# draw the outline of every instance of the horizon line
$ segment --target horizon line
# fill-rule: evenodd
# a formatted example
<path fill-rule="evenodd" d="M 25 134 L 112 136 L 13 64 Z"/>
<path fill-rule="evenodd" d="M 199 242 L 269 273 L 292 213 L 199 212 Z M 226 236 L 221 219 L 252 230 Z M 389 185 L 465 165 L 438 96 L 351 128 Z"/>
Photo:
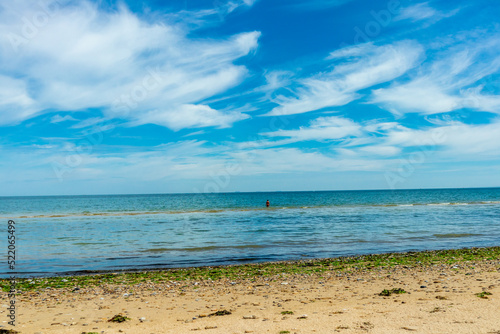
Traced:
<path fill-rule="evenodd" d="M 162 193 L 139 193 L 107 194 L 83 194 L 77 195 L 73 194 L 45 195 L 0 195 L 0 198 L 19 197 L 81 197 L 104 196 L 139 196 L 162 195 L 202 195 L 225 194 L 240 194 L 263 193 L 285 193 L 308 192 L 332 192 L 377 191 L 401 191 L 424 190 L 447 190 L 470 189 L 493 189 L 500 188 L 500 186 L 493 186 L 489 187 L 460 187 L 416 188 L 386 189 L 388 188 L 376 189 L 350 189 L 328 190 L 284 190 L 262 191 L 236 191 L 228 192 L 230 191 L 222 192 L 184 192 Z"/>

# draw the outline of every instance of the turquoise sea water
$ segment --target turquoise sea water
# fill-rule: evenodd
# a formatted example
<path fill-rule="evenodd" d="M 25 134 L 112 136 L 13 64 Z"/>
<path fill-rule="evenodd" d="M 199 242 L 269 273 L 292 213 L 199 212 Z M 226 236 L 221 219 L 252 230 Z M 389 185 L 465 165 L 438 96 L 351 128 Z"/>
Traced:
<path fill-rule="evenodd" d="M 319 258 L 374 253 L 500 245 L 500 188 L 480 189 L 453 189 L 417 190 L 244 193 L 84 196 L 22 197 L 0 197 L 0 221 L 4 226 L 5 235 L 0 244 L 7 257 L 7 221 L 12 218 L 16 223 L 16 244 L 17 270 L 19 274 L 28 275 L 64 274 L 92 270 L 106 270 L 160 268 L 230 264 L 262 261 Z M 11 275 L 6 260 L 0 266 L 0 276 Z M 267 199 L 272 203 L 270 208 L 264 207 Z"/>

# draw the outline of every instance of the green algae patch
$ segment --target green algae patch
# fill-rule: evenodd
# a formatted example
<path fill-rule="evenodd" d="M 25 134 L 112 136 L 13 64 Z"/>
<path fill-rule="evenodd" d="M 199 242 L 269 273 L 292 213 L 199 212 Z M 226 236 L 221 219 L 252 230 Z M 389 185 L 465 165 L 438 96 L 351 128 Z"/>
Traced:
<path fill-rule="evenodd" d="M 488 299 L 488 296 L 491 295 L 492 295 L 492 293 L 484 291 L 480 293 L 477 293 L 476 296 L 483 299 Z"/>
<path fill-rule="evenodd" d="M 110 322 L 121 323 L 126 321 L 131 320 L 131 319 L 127 317 L 122 315 L 123 314 L 117 314 L 107 321 Z"/>
<path fill-rule="evenodd" d="M 379 296 L 389 296 L 393 294 L 403 294 L 407 292 L 403 289 L 399 288 L 395 288 L 390 290 L 384 289 L 381 293 L 380 291 Z"/>
<path fill-rule="evenodd" d="M 154 269 L 146 271 L 110 273 L 81 276 L 50 277 L 36 278 L 16 278 L 16 287 L 18 292 L 31 291 L 38 291 L 50 289 L 64 289 L 72 293 L 78 293 L 80 289 L 112 285 L 129 286 L 143 284 L 170 284 L 170 282 L 179 282 L 189 284 L 196 282 L 225 280 L 253 280 L 264 277 L 270 278 L 271 280 L 296 275 L 309 275 L 320 276 L 325 273 L 332 272 L 339 274 L 349 274 L 359 272 L 367 272 L 382 269 L 388 269 L 393 267 L 418 268 L 439 265 L 449 266 L 452 270 L 459 270 L 460 265 L 470 266 L 472 262 L 491 261 L 500 261 L 500 247 L 490 247 L 488 248 L 475 248 L 447 250 L 381 254 L 310 260 L 273 262 L 213 267 L 202 267 L 159 270 Z M 11 283 L 9 279 L 0 279 L 0 288 L 5 292 L 9 292 Z"/>
<path fill-rule="evenodd" d="M 229 311 L 225 310 L 220 310 L 218 311 L 217 311 L 213 313 L 208 315 L 209 317 L 212 316 L 220 316 L 229 315 L 233 314 Z"/>

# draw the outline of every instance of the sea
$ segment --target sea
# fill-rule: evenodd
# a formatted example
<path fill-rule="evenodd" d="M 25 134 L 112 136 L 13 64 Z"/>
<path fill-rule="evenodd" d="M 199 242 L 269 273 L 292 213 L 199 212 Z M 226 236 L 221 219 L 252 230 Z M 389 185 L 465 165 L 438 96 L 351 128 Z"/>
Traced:
<path fill-rule="evenodd" d="M 256 262 L 321 258 L 381 253 L 496 246 L 500 246 L 500 187 L 471 189 L 274 192 L 232 193 L 72 196 L 20 197 L 0 197 L 0 221 L 4 235 L 0 240 L 5 259 L 0 265 L 0 277 L 7 277 L 14 274 L 20 277 L 44 276 L 199 266 L 213 266 Z M 8 235 L 15 235 L 15 265 L 12 270 L 7 263 Z M 8 230 L 9 219 L 16 229 Z M 268 209 L 265 205 L 266 199 L 272 203 Z"/>

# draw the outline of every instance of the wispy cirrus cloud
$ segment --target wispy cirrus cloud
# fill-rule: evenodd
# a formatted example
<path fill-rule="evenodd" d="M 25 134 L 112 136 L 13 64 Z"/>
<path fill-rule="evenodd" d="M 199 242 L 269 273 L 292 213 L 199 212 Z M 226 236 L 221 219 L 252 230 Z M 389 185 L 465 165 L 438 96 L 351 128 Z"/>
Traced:
<path fill-rule="evenodd" d="M 411 129 L 404 127 L 394 127 L 388 130 L 385 134 L 384 139 L 386 144 L 401 147 L 415 147 L 433 145 L 440 146 L 440 156 L 446 159 L 450 157 L 467 160 L 473 155 L 477 160 L 481 157 L 498 159 L 498 154 L 500 151 L 500 119 L 496 118 L 492 123 L 473 125 L 455 121 L 435 127 L 430 127 L 426 129 Z"/>
<path fill-rule="evenodd" d="M 382 122 L 378 121 L 358 122 L 338 116 L 331 117 L 320 117 L 311 121 L 309 125 L 295 130 L 280 130 L 260 134 L 269 138 L 269 142 L 261 143 L 260 147 L 269 147 L 286 145 L 292 142 L 314 141 L 327 143 L 331 143 L 331 148 L 347 158 L 351 158 L 396 157 L 406 150 L 432 147 L 433 150 L 438 150 L 440 155 L 445 160 L 451 158 L 461 160 L 466 160 L 475 155 L 479 155 L 485 158 L 497 158 L 500 151 L 500 119 L 495 119 L 491 123 L 473 125 L 454 120 L 445 120 L 417 129 L 407 127 L 398 122 Z M 240 147 L 246 148 L 251 146 L 240 145 Z M 277 137 L 279 140 L 270 140 Z"/>
<path fill-rule="evenodd" d="M 249 116 L 243 113 L 215 109 L 203 104 L 203 100 L 237 85 L 244 79 L 248 72 L 245 66 L 233 64 L 236 60 L 247 55 L 257 48 L 260 32 L 247 32 L 220 39 L 190 39 L 187 25 L 151 20 L 147 21 L 122 6 L 114 11 L 105 10 L 90 2 L 55 6 L 43 26 L 38 28 L 30 35 L 26 34 L 26 18 L 35 17 L 41 9 L 36 6 L 28 6 L 26 0 L 5 4 L 0 13 L 0 45 L 2 49 L 0 53 L 0 94 L 7 94 L 0 104 L 0 125 L 16 124 L 48 110 L 74 111 L 98 108 L 108 117 L 119 118 L 138 124 L 153 123 L 176 130 L 183 128 L 212 126 L 224 127 Z M 251 0 L 241 4 L 251 5 Z"/>
<path fill-rule="evenodd" d="M 456 14 L 460 11 L 460 8 L 452 10 L 448 12 L 440 11 L 430 6 L 428 2 L 423 2 L 410 6 L 404 7 L 400 9 L 400 13 L 394 19 L 395 21 L 410 20 L 414 22 L 421 21 L 427 21 L 428 24 L 432 24 L 444 18 L 450 17 Z"/>
<path fill-rule="evenodd" d="M 38 110 L 36 101 L 31 97 L 28 91 L 28 84 L 23 80 L 0 74 L 0 116 L 1 114 L 0 124 L 14 124 L 20 121 L 28 118 L 35 114 Z"/>
<path fill-rule="evenodd" d="M 58 123 L 70 121 L 76 121 L 78 120 L 69 115 L 62 116 L 58 114 L 52 117 L 51 116 L 50 122 L 53 123 Z"/>
<path fill-rule="evenodd" d="M 304 113 L 324 108 L 344 105 L 358 98 L 358 91 L 372 86 L 392 80 L 402 75 L 418 64 L 424 49 L 417 43 L 412 41 L 400 41 L 389 45 L 377 46 L 370 43 L 338 50 L 330 54 L 325 65 L 326 71 L 312 76 L 294 81 L 294 96 L 278 96 L 272 101 L 279 105 L 270 111 L 266 116 L 287 115 Z"/>
<path fill-rule="evenodd" d="M 494 83 L 485 81 L 489 76 L 498 72 L 500 68 L 500 57 L 498 53 L 500 49 L 500 35 L 496 34 L 488 38 L 466 43 L 461 42 L 454 47 L 451 47 L 434 60 L 426 62 L 410 80 L 392 83 L 391 87 L 378 89 L 373 91 L 372 103 L 377 104 L 397 114 L 403 114 L 409 112 L 428 114 L 444 113 L 463 108 L 496 113 L 500 113 L 500 94 L 482 92 L 486 83 L 489 90 Z"/>
<path fill-rule="evenodd" d="M 302 127 L 297 130 L 280 130 L 273 132 L 266 132 L 261 134 L 268 137 L 287 137 L 297 141 L 305 141 L 312 140 L 316 141 L 340 139 L 352 136 L 359 136 L 361 133 L 361 126 L 351 120 L 341 117 L 332 116 L 330 117 L 321 117 L 312 121 L 308 127 Z"/>
<path fill-rule="evenodd" d="M 276 136 L 266 136 L 279 144 L 285 134 L 295 142 L 318 141 L 331 145 L 325 149 L 320 149 L 314 145 L 307 147 L 291 147 L 244 145 L 229 142 L 213 144 L 198 140 L 187 140 L 150 147 L 123 147 L 119 150 L 110 148 L 92 152 L 78 152 L 73 143 L 63 141 L 59 144 L 39 146 L 36 150 L 19 147 L 3 149 L 4 156 L 18 164 L 19 170 L 9 172 L 11 182 L 29 179 L 34 188 L 41 189 L 48 186 L 54 191 L 72 193 L 66 186 L 83 183 L 92 184 L 107 179 L 114 192 L 120 192 L 118 186 L 124 180 L 139 187 L 146 185 L 159 185 L 156 189 L 171 190 L 170 186 L 178 180 L 191 184 L 204 181 L 225 170 L 229 163 L 236 173 L 231 176 L 231 185 L 221 190 L 236 190 L 233 185 L 239 177 L 249 177 L 253 180 L 260 180 L 267 175 L 272 178 L 282 174 L 299 175 L 304 172 L 325 173 L 331 174 L 358 171 L 377 173 L 382 180 L 385 171 L 401 167 L 401 160 L 413 152 L 434 152 L 425 156 L 425 164 L 458 163 L 465 161 L 497 161 L 500 148 L 500 120 L 496 119 L 489 124 L 471 125 L 458 122 L 444 122 L 439 126 L 432 125 L 419 129 L 413 129 L 396 122 L 357 122 L 339 117 L 321 117 L 310 122 L 309 126 L 286 132 L 276 131 Z M 79 163 L 64 171 L 64 182 L 60 183 L 53 171 L 43 167 L 56 161 L 62 161 L 74 155 Z M 0 171 L 7 173 L 7 166 L 1 165 Z M 352 131 L 342 130 L 342 126 L 352 127 Z"/>

